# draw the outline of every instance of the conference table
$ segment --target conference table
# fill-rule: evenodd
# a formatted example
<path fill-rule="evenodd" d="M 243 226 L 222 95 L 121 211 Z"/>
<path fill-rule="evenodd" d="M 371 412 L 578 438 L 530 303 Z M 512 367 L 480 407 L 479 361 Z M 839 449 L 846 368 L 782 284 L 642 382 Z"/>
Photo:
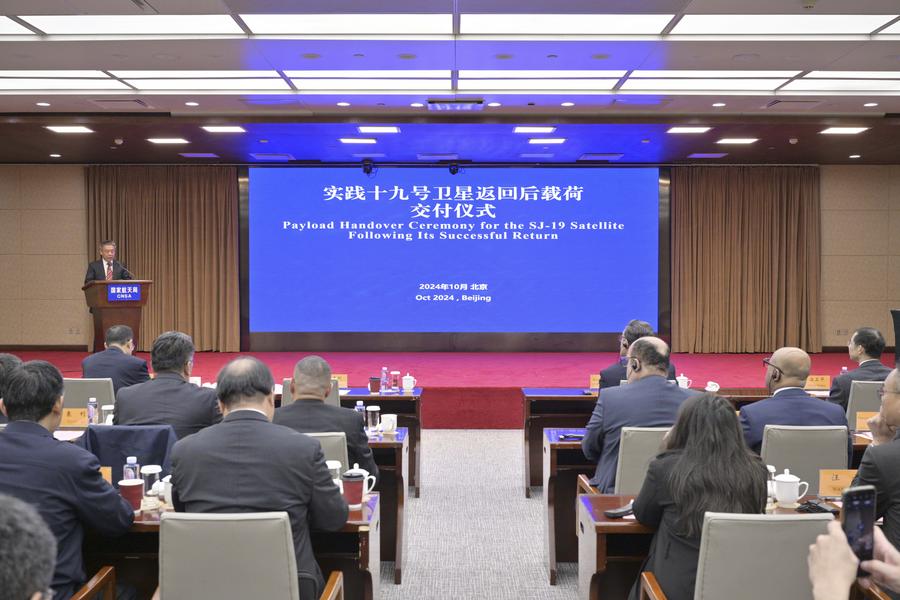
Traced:
<path fill-rule="evenodd" d="M 564 428 L 583 427 L 587 424 L 599 396 L 598 390 L 572 387 L 555 387 L 551 388 L 522 388 L 524 419 L 523 423 L 524 461 L 524 487 L 526 497 L 531 498 L 531 488 L 541 486 L 543 480 L 541 471 L 543 430 L 547 428 Z M 746 404 L 770 397 L 765 388 L 751 387 L 720 388 L 717 394 L 729 399 L 737 409 Z"/>
<path fill-rule="evenodd" d="M 584 436 L 585 428 L 548 428 L 543 431 L 543 474 L 545 514 L 544 529 L 549 579 L 551 586 L 557 583 L 558 562 L 581 562 L 580 545 L 577 539 L 575 504 L 576 494 L 587 490 L 579 488 L 578 475 L 593 476 L 597 463 L 586 460 L 581 449 L 581 441 L 561 439 L 565 435 Z M 853 433 L 853 461 L 850 468 L 858 468 L 860 458 L 872 440 L 864 435 Z"/>
<path fill-rule="evenodd" d="M 373 492 L 366 500 L 360 510 L 351 511 L 347 522 L 341 530 L 333 532 L 311 531 L 310 535 L 315 558 L 327 580 L 329 571 L 342 571 L 344 580 L 344 598 L 348 600 L 374 600 L 379 597 L 380 575 L 380 547 L 381 521 L 379 495 Z M 149 599 L 158 585 L 160 512 L 154 511 L 139 514 L 129 532 L 118 538 L 103 538 L 90 531 L 86 532 L 83 548 L 86 573 L 94 573 L 104 565 L 115 566 L 117 582 L 135 586 L 140 600 Z M 232 574 L 239 577 L 247 574 Z"/>
<path fill-rule="evenodd" d="M 397 392 L 371 393 L 364 387 L 352 387 L 340 396 L 341 405 L 346 408 L 354 408 L 357 400 L 363 400 L 367 406 L 376 405 L 380 407 L 380 414 L 397 414 L 397 427 L 404 427 L 408 429 L 409 449 L 409 476 L 406 483 L 413 488 L 414 497 L 420 497 L 421 483 L 420 478 L 421 470 L 420 466 L 421 454 L 421 404 L 422 388 L 417 387 L 410 391 L 401 390 Z"/>

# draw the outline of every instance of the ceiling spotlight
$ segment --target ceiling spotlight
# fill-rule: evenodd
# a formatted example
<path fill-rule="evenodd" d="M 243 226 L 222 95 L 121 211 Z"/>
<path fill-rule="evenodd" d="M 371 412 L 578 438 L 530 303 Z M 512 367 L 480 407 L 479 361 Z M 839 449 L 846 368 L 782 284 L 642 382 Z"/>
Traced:
<path fill-rule="evenodd" d="M 358 126 L 358 132 L 362 134 L 388 134 L 399 133 L 399 127 L 395 126 Z"/>
<path fill-rule="evenodd" d="M 500 107 L 502 103 L 498 102 L 490 102 L 486 105 L 489 107 Z"/>
<path fill-rule="evenodd" d="M 414 102 L 410 104 L 410 107 L 416 108 L 420 108 L 424 107 L 424 104 L 420 102 Z"/>
<path fill-rule="evenodd" d="M 455 175 L 459 173 L 460 168 L 458 164 L 454 162 L 449 164 L 448 168 L 449 172 L 451 175 Z"/>
<path fill-rule="evenodd" d="M 675 134 L 700 134 L 709 131 L 712 127 L 704 126 L 673 126 L 668 129 L 666 133 Z"/>
<path fill-rule="evenodd" d="M 726 103 L 722 102 L 715 102 L 717 103 L 713 103 L 712 106 L 718 108 L 725 107 L 726 105 Z"/>
<path fill-rule="evenodd" d="M 348 102 L 337 102 L 336 105 L 340 107 L 346 107 L 350 106 L 350 103 Z"/>
<path fill-rule="evenodd" d="M 61 154 L 57 154 L 56 153 L 52 154 L 49 154 L 50 158 L 61 158 Z"/>
<path fill-rule="evenodd" d="M 874 102 L 864 103 L 864 107 L 870 108 L 873 107 L 877 107 L 878 105 L 878 103 Z"/>
<path fill-rule="evenodd" d="M 751 144 L 756 142 L 759 138 L 723 138 L 717 141 L 718 144 Z"/>
<path fill-rule="evenodd" d="M 513 132 L 519 134 L 548 134 L 553 133 L 557 130 L 555 126 L 515 126 Z"/>
<path fill-rule="evenodd" d="M 563 107 L 571 107 L 576 105 L 574 104 L 576 103 L 567 101 L 568 102 L 562 102 L 561 105 Z"/>
<path fill-rule="evenodd" d="M 194 101 L 188 101 L 184 103 L 184 105 L 190 107 L 195 107 L 199 106 L 199 103 Z"/>
<path fill-rule="evenodd" d="M 372 138 L 351 138 L 339 138 L 339 142 L 346 144 L 373 144 L 377 143 L 376 139 Z"/>
<path fill-rule="evenodd" d="M 850 159 L 857 159 L 861 158 L 861 155 L 855 154 L 849 156 Z"/>
<path fill-rule="evenodd" d="M 186 144 L 190 142 L 186 139 L 180 138 L 147 138 L 147 142 L 148 141 L 155 144 Z"/>
<path fill-rule="evenodd" d="M 240 126 L 223 126 L 209 125 L 201 127 L 206 131 L 212 133 L 243 133 L 247 130 Z"/>
<path fill-rule="evenodd" d="M 373 161 L 370 159 L 364 159 L 362 165 L 362 172 L 366 175 L 371 175 L 374 170 Z"/>
<path fill-rule="evenodd" d="M 94 131 L 84 126 L 46 126 L 46 128 L 56 133 L 91 133 Z"/>
<path fill-rule="evenodd" d="M 861 133 L 869 129 L 868 127 L 829 127 L 819 132 L 823 134 L 852 135 Z"/>
<path fill-rule="evenodd" d="M 43 107 L 50 107 L 51 105 L 50 103 L 46 102 L 35 102 L 36 106 Z"/>

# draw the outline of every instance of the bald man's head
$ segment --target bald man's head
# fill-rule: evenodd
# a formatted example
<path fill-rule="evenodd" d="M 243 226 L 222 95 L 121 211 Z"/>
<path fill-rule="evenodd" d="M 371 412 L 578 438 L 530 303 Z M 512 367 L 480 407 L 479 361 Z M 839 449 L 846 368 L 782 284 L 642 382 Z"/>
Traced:
<path fill-rule="evenodd" d="M 658 375 L 667 376 L 669 367 L 670 353 L 668 345 L 660 338 L 649 336 L 634 341 L 630 346 L 628 352 L 628 366 L 627 370 L 629 382 L 649 375 Z"/>
<path fill-rule="evenodd" d="M 273 398 L 274 380 L 270 370 L 263 362 L 256 357 L 239 357 L 226 364 L 218 374 L 216 392 L 224 412 L 245 408 L 254 408 L 269 413 L 268 407 L 274 410 Z"/>
<path fill-rule="evenodd" d="M 811 361 L 809 356 L 803 349 L 792 347 L 785 347 L 777 350 L 769 360 L 766 377 L 766 382 L 770 392 L 786 387 L 804 387 L 811 369 Z"/>

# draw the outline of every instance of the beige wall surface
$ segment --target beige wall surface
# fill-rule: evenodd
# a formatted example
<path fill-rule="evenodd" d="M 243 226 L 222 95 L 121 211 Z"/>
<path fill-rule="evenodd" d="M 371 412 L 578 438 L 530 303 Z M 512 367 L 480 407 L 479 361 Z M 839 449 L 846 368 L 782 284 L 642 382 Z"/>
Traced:
<path fill-rule="evenodd" d="M 824 346 L 844 346 L 853 330 L 862 326 L 871 326 L 881 329 L 890 345 L 895 343 L 889 309 L 900 308 L 900 165 L 885 166 L 821 166 L 822 251 L 822 338 Z"/>
<path fill-rule="evenodd" d="M 2 165 L 0 169 L 0 296 L 0 345 L 87 345 L 91 336 L 89 315 L 81 288 L 88 259 L 86 251 L 86 208 L 84 175 L 82 166 L 40 165 Z"/>

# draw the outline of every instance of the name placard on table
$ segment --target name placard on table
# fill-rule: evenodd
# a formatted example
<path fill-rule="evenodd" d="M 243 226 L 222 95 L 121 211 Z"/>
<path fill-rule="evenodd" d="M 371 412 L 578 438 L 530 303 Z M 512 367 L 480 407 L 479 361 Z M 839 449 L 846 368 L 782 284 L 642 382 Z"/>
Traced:
<path fill-rule="evenodd" d="M 121 285 L 117 284 L 107 286 L 107 300 L 110 302 L 137 301 L 141 301 L 142 284 L 136 283 Z"/>
<path fill-rule="evenodd" d="M 842 493 L 846 488 L 851 486 L 857 470 L 853 469 L 824 469 L 820 470 L 819 495 L 825 497 L 841 497 Z"/>

